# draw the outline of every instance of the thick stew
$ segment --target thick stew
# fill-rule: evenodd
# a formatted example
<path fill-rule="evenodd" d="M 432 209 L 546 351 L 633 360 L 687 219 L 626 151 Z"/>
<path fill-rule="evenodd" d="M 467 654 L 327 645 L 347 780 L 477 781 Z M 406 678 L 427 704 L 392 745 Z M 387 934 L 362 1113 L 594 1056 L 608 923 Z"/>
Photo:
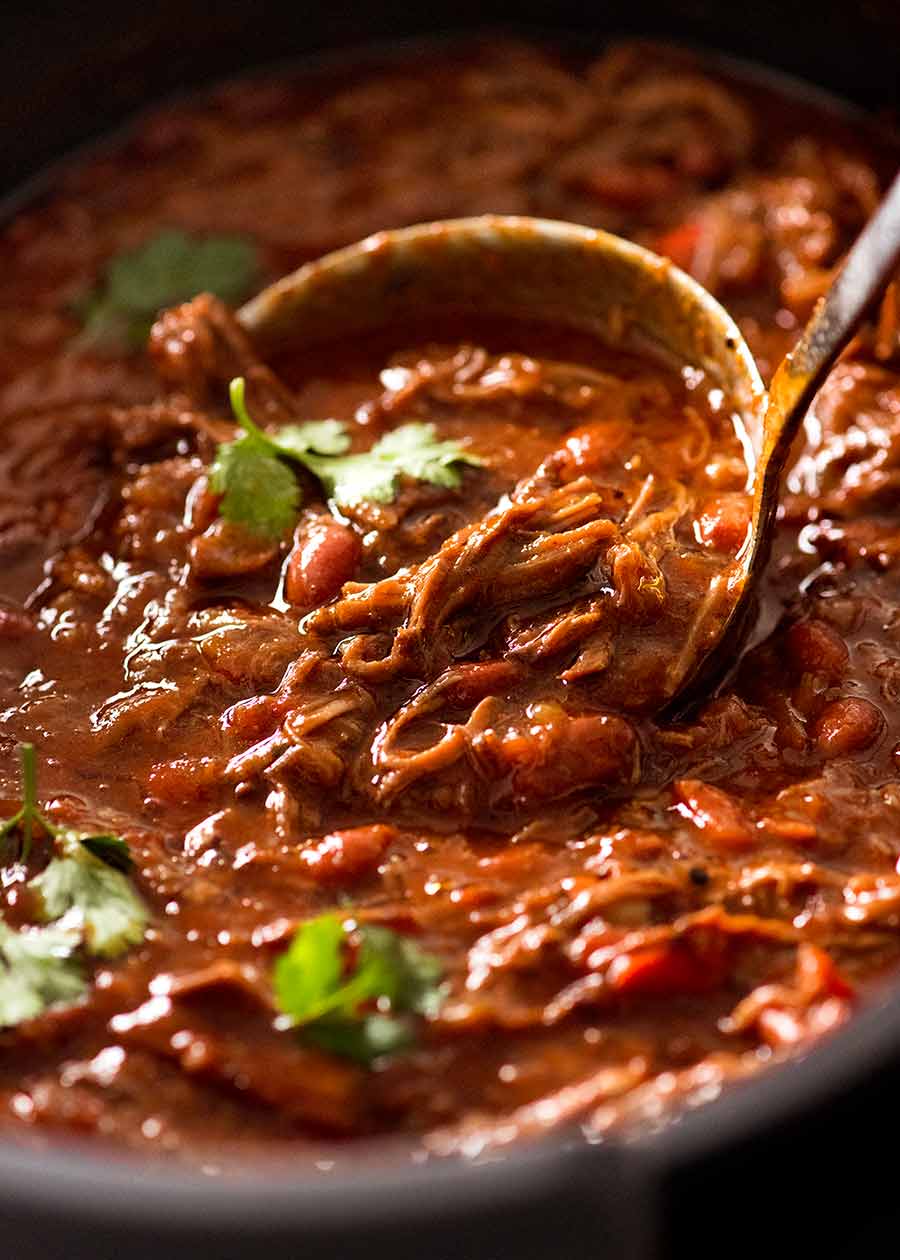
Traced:
<path fill-rule="evenodd" d="M 267 359 L 235 318 L 235 307 L 271 277 L 385 226 L 483 211 L 535 213 L 606 227 L 649 245 L 689 270 L 735 313 L 765 373 L 773 369 L 876 202 L 896 156 L 823 108 L 783 101 L 668 49 L 626 44 L 578 65 L 539 48 L 492 44 L 322 74 L 245 80 L 145 116 L 125 139 L 66 170 L 0 236 L 0 988 L 0 1131 L 86 1135 L 168 1154 L 312 1149 L 354 1137 L 398 1135 L 420 1151 L 471 1154 L 574 1122 L 594 1136 L 623 1123 L 650 1123 L 802 1050 L 843 1024 L 900 962 L 900 299 L 895 288 L 819 396 L 792 466 L 763 600 L 748 648 L 719 693 L 681 722 L 655 719 L 669 670 L 746 539 L 749 515 L 743 436 L 728 400 L 700 371 L 627 355 L 560 327 L 449 318 Z"/>

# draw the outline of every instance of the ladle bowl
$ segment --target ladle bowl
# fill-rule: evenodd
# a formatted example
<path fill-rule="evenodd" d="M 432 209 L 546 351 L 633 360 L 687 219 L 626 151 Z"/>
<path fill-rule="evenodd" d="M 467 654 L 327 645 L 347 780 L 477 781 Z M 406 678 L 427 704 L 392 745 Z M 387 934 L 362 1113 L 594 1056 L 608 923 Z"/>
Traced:
<path fill-rule="evenodd" d="M 744 443 L 750 491 L 765 440 L 766 392 L 749 349 L 734 321 L 705 289 L 669 261 L 612 234 L 572 224 L 527 217 L 483 216 L 432 223 L 380 233 L 304 266 L 264 290 L 238 312 L 241 322 L 264 353 L 328 343 L 398 324 L 428 329 L 429 314 L 529 320 L 591 334 L 610 348 L 647 355 L 678 371 L 687 367 L 704 372 L 710 387 L 723 390 Z M 716 649 L 742 608 L 750 549 L 747 545 L 704 606 L 703 618 L 690 650 L 675 642 L 666 677 L 667 704 L 671 705 L 695 685 L 699 674 L 717 670 Z"/>

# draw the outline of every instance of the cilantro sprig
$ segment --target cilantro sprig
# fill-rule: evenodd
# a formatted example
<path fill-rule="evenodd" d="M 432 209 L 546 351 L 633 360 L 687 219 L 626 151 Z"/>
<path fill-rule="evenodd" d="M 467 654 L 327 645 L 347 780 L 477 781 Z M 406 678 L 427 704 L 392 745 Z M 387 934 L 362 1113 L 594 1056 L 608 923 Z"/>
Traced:
<path fill-rule="evenodd" d="M 234 235 L 194 236 L 172 229 L 164 230 L 135 249 L 121 253 L 109 262 L 99 284 L 74 306 L 83 323 L 81 343 L 139 350 L 144 343 L 155 318 L 161 308 L 190 299 L 202 292 L 209 291 L 227 302 L 238 302 L 249 294 L 261 276 L 258 248 L 246 237 Z"/>
<path fill-rule="evenodd" d="M 333 419 L 284 426 L 275 434 L 266 433 L 253 422 L 246 404 L 244 378 L 238 377 L 230 382 L 230 403 L 242 434 L 234 441 L 220 446 L 210 470 L 210 487 L 221 496 L 220 515 L 262 537 L 279 538 L 292 526 L 302 500 L 301 488 L 289 464 L 299 464 L 319 480 L 328 499 L 348 507 L 364 501 L 389 502 L 395 498 L 400 475 L 452 489 L 461 483 L 460 464 L 479 465 L 482 461 L 455 442 L 437 439 L 433 424 L 408 423 L 385 435 L 367 451 L 349 454 L 350 438 L 343 424 Z"/>
<path fill-rule="evenodd" d="M 108 864 L 109 856 L 116 862 L 121 862 L 121 852 L 108 843 L 113 837 L 79 837 L 77 833 L 67 832 L 58 837 L 59 856 L 53 858 L 43 872 L 29 882 L 28 886 L 37 898 L 40 918 L 45 922 L 64 920 L 76 923 L 80 927 L 85 947 L 90 954 L 102 957 L 116 957 L 143 940 L 148 918 L 146 907 L 133 889 L 121 867 Z M 99 851 L 107 856 L 98 856 L 97 840 L 102 842 Z"/>
<path fill-rule="evenodd" d="M 8 842 L 3 861 L 28 862 L 37 829 L 52 841 L 53 857 L 42 871 L 25 884 L 34 899 L 34 917 L 44 925 L 14 930 L 0 920 L 0 1027 L 12 1026 L 55 1005 L 73 1002 L 86 992 L 83 954 L 112 959 L 143 940 L 149 916 L 147 909 L 127 878 L 133 864 L 127 841 L 110 833 L 87 834 L 54 825 L 38 806 L 36 760 L 33 745 L 23 744 L 20 750 L 22 769 L 22 803 L 19 810 L 0 826 L 0 840 Z M 18 836 L 19 844 L 10 849 L 9 841 Z"/>
<path fill-rule="evenodd" d="M 439 1011 L 445 995 L 440 960 L 422 950 L 416 943 L 383 926 L 361 925 L 349 936 L 340 916 L 327 913 L 304 923 L 297 931 L 287 951 L 277 960 L 272 979 L 283 1026 L 300 1028 L 305 1039 L 327 1051 L 367 1064 L 380 1056 L 410 1047 L 415 1043 L 415 1016 L 433 1018 Z M 355 943 L 355 958 L 348 971 L 348 948 Z"/>
<path fill-rule="evenodd" d="M 55 926 L 15 931 L 0 920 L 0 1027 L 9 1027 L 36 1016 L 53 1006 L 73 1003 L 83 996 L 86 986 L 81 964 L 77 954 L 80 938 L 77 930 Z"/>
<path fill-rule="evenodd" d="M 16 857 L 19 862 L 27 862 L 31 852 L 36 827 L 53 836 L 56 830 L 39 808 L 37 803 L 36 758 L 34 747 L 29 743 L 23 743 L 20 748 L 22 787 L 21 807 L 0 825 L 0 842 L 4 849 L 8 848 L 10 839 L 19 833 L 20 843 Z"/>

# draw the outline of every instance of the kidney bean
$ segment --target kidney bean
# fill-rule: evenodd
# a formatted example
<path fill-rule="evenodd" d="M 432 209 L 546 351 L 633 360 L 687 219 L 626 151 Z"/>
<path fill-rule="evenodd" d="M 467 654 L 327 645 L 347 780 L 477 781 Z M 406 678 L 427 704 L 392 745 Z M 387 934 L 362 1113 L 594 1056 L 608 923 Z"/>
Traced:
<path fill-rule="evenodd" d="M 285 572 L 284 592 L 286 600 L 293 606 L 310 608 L 322 604 L 337 595 L 344 583 L 352 577 L 360 558 L 361 546 L 359 537 L 352 528 L 337 521 L 332 516 L 308 514 L 297 527 L 293 546 L 289 555 Z"/>
<path fill-rule="evenodd" d="M 382 824 L 371 824 L 330 833 L 313 844 L 302 849 L 300 855 L 301 859 L 315 878 L 323 881 L 353 879 L 368 873 L 375 868 L 385 850 L 398 834 L 393 827 Z"/>
<path fill-rule="evenodd" d="M 610 419 L 582 426 L 567 435 L 563 449 L 565 453 L 565 472 L 572 477 L 580 473 L 592 473 L 613 463 L 622 461 L 621 449 L 632 434 L 631 424 L 619 419 Z"/>
<path fill-rule="evenodd" d="M 615 714 L 571 715 L 554 703 L 542 703 L 530 707 L 532 721 L 526 730 L 509 731 L 500 741 L 489 741 L 498 764 L 494 768 L 510 775 L 514 796 L 520 800 L 540 800 L 563 796 L 582 787 L 614 780 L 629 782 L 635 776 L 639 749 L 635 730 L 624 718 Z"/>
<path fill-rule="evenodd" d="M 735 554 L 744 542 L 750 527 L 751 506 L 748 497 L 742 493 L 722 493 L 706 500 L 695 523 L 695 536 L 700 544 L 724 553 Z"/>
<path fill-rule="evenodd" d="M 789 628 L 785 639 L 789 662 L 798 671 L 822 675 L 835 682 L 842 678 L 849 664 L 849 651 L 846 644 L 839 634 L 828 624 L 818 619 L 797 622 Z"/>
<path fill-rule="evenodd" d="M 831 701 L 823 710 L 813 725 L 811 734 L 818 752 L 829 758 L 851 755 L 868 747 L 879 737 L 884 727 L 884 718 L 880 710 L 868 700 L 855 696 Z"/>

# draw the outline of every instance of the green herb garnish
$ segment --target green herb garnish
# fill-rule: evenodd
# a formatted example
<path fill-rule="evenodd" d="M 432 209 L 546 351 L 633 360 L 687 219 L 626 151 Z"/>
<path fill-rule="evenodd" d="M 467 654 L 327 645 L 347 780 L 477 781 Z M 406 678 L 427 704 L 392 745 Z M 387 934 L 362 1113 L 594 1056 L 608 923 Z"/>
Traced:
<path fill-rule="evenodd" d="M 52 836 L 55 830 L 38 807 L 36 791 L 36 757 L 33 745 L 25 743 L 20 746 L 22 781 L 22 803 L 19 810 L 0 825 L 0 842 L 7 842 L 18 833 L 21 840 L 16 857 L 18 861 L 26 862 L 30 855 L 36 826 Z"/>
<path fill-rule="evenodd" d="M 100 957 L 113 958 L 143 940 L 149 913 L 126 876 L 134 864 L 126 840 L 109 833 L 87 834 L 52 824 L 37 804 L 36 761 L 33 745 L 21 745 L 23 798 L 21 808 L 0 827 L 0 841 L 20 837 L 11 860 L 24 863 L 29 859 L 37 827 L 53 842 L 54 855 L 44 870 L 25 885 L 35 897 L 37 919 L 49 926 L 15 931 L 0 921 L 0 1027 L 13 1025 L 54 1005 L 80 998 L 86 988 L 79 951 Z"/>
<path fill-rule="evenodd" d="M 220 446 L 211 469 L 210 484 L 214 492 L 222 495 L 220 512 L 224 519 L 242 524 L 253 532 L 266 537 L 279 537 L 293 524 L 301 501 L 300 488 L 295 476 L 283 459 L 301 460 L 313 450 L 325 455 L 346 450 L 349 440 L 341 425 L 331 420 L 284 427 L 277 436 L 268 435 L 254 423 L 246 407 L 244 378 L 235 378 L 230 384 L 230 399 L 234 414 L 243 432 L 236 441 Z"/>
<path fill-rule="evenodd" d="M 80 843 L 87 851 L 110 867 L 127 874 L 133 869 L 134 863 L 128 843 L 120 837 L 109 833 L 81 836 Z"/>
<path fill-rule="evenodd" d="M 226 301 L 237 302 L 249 294 L 259 279 L 261 270 L 257 247 L 246 237 L 231 235 L 191 236 L 179 230 L 164 230 L 134 250 L 120 254 L 109 263 L 98 286 L 75 306 L 83 322 L 82 341 L 137 350 L 144 344 L 154 320 L 161 309 L 207 291 Z"/>
<path fill-rule="evenodd" d="M 86 986 L 81 963 L 77 955 L 81 937 L 77 930 L 56 926 L 15 931 L 0 921 L 0 1027 L 9 1027 L 36 1016 L 52 1006 L 73 1003 L 85 994 Z"/>
<path fill-rule="evenodd" d="M 220 515 L 264 537 L 278 538 L 293 524 L 301 501 L 301 488 L 285 460 L 300 464 L 320 481 L 328 498 L 347 507 L 365 500 L 389 503 L 395 497 L 399 475 L 454 489 L 461 483 L 460 464 L 478 465 L 482 461 L 452 441 L 438 440 L 432 424 L 409 423 L 385 435 L 367 451 L 354 454 L 347 453 L 351 441 L 343 425 L 333 419 L 286 426 L 273 435 L 262 431 L 250 417 L 246 404 L 244 378 L 238 377 L 230 382 L 230 403 L 243 434 L 233 442 L 220 446 L 211 468 L 210 487 L 221 496 Z"/>
<path fill-rule="evenodd" d="M 70 832 L 58 836 L 57 843 L 61 856 L 54 857 L 42 873 L 30 881 L 28 886 L 37 896 L 42 921 L 51 922 L 67 917 L 67 922 L 74 920 L 81 928 L 85 948 L 94 956 L 115 957 L 143 940 L 148 918 L 147 910 L 122 870 L 107 864 L 106 857 L 97 857 L 82 837 Z M 117 862 L 121 855 L 104 843 L 104 853 L 115 852 Z M 88 837 L 89 841 L 108 841 L 109 837 Z"/>
<path fill-rule="evenodd" d="M 355 929 L 356 957 L 348 975 L 345 955 L 350 939 L 339 916 L 328 913 L 308 921 L 298 929 L 287 952 L 276 962 L 273 978 L 276 999 L 287 1026 L 301 1028 L 305 1039 L 328 1051 L 366 1063 L 382 1055 L 406 1048 L 415 1043 L 415 1016 L 435 1017 L 444 999 L 441 961 L 421 950 L 416 943 L 383 926 L 364 925 Z"/>

